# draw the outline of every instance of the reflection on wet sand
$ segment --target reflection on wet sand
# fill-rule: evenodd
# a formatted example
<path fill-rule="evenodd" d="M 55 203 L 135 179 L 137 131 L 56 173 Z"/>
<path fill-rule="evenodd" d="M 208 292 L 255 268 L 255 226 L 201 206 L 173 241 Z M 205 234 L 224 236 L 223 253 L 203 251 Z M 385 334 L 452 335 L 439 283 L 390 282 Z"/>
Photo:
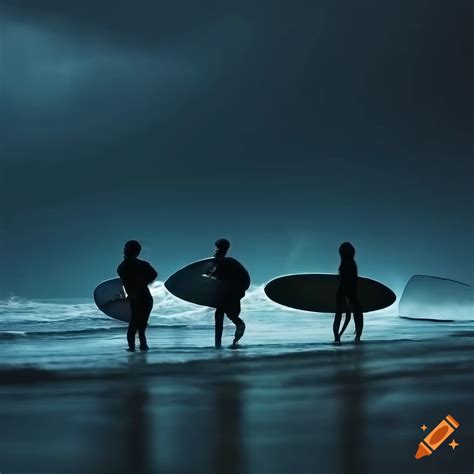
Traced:
<path fill-rule="evenodd" d="M 158 365 L 150 363 L 145 354 L 135 354 L 121 371 L 72 373 L 57 373 L 57 379 L 49 379 L 40 384 L 23 380 L 0 382 L 0 418 L 7 434 L 0 444 L 0 468 L 1 472 L 93 473 L 118 474 L 183 474 L 187 473 L 232 474 L 288 473 L 361 474 L 413 472 L 436 474 L 465 471 L 471 461 L 469 450 L 462 447 L 472 444 L 474 423 L 472 405 L 472 341 L 471 335 L 432 342 L 406 342 L 395 345 L 378 344 L 346 345 L 323 352 L 312 352 L 255 360 L 243 357 L 232 360 L 204 361 L 191 364 Z M 461 446 L 454 452 L 449 446 L 423 462 L 414 460 L 414 450 L 420 440 L 419 426 L 452 410 L 462 423 L 459 434 Z M 437 370 L 425 370 L 434 361 Z"/>
<path fill-rule="evenodd" d="M 157 446 L 153 446 L 153 423 L 150 419 L 151 413 L 150 406 L 151 398 L 145 380 L 138 375 L 146 364 L 146 355 L 142 354 L 137 358 L 130 358 L 128 369 L 124 376 L 124 380 L 119 381 L 120 386 L 114 381 L 105 386 L 100 397 L 106 422 L 99 440 L 101 465 L 99 472 L 110 474 L 124 473 L 145 474 L 153 472 L 152 450 L 156 450 Z"/>
<path fill-rule="evenodd" d="M 242 437 L 243 412 L 242 401 L 243 384 L 239 381 L 221 374 L 211 382 L 199 384 L 199 379 L 187 379 L 182 386 L 178 378 L 178 393 L 165 396 L 161 403 L 156 400 L 157 391 L 150 386 L 146 374 L 146 357 L 131 359 L 124 379 L 111 381 L 103 386 L 100 396 L 101 416 L 104 420 L 94 438 L 97 471 L 109 474 L 126 473 L 147 474 L 156 472 L 157 467 L 161 469 L 168 467 L 175 473 L 188 472 L 193 466 L 199 466 L 200 472 L 207 465 L 206 472 L 218 474 L 242 474 L 246 471 L 244 465 L 244 445 Z M 175 412 L 175 404 L 184 402 L 188 409 Z M 189 393 L 182 393 L 185 388 L 189 386 Z M 196 384 L 200 386 L 198 390 L 192 388 Z"/>
<path fill-rule="evenodd" d="M 243 387 L 242 383 L 235 379 L 222 381 L 213 386 L 215 398 L 214 405 L 216 419 L 215 430 L 214 453 L 214 460 L 213 471 L 216 474 L 241 474 L 245 472 L 244 461 L 244 445 L 242 435 L 242 426 L 245 421 L 242 404 L 242 395 Z"/>
<path fill-rule="evenodd" d="M 339 403 L 339 415 L 336 422 L 339 435 L 340 448 L 336 451 L 340 461 L 340 474 L 363 474 L 368 471 L 364 457 L 367 451 L 366 428 L 365 424 L 366 416 L 366 389 L 362 370 L 363 356 L 363 343 L 352 351 L 340 351 L 336 353 L 334 358 L 335 370 L 335 387 Z"/>

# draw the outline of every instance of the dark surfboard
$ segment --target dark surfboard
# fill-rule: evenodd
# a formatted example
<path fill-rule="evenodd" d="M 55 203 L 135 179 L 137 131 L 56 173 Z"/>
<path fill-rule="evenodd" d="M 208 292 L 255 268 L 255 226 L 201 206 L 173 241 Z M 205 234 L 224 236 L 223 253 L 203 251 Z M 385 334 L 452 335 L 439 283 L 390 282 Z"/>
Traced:
<path fill-rule="evenodd" d="M 267 296 L 273 301 L 282 305 L 296 309 L 315 312 L 328 313 L 334 313 L 336 309 L 336 294 L 339 283 L 339 276 L 334 274 L 294 274 L 279 277 L 269 282 L 264 289 Z M 386 286 L 379 282 L 365 277 L 358 277 L 358 297 L 364 313 L 378 310 L 388 307 L 396 301 L 396 294 Z M 346 306 L 343 311 L 349 310 Z"/>
<path fill-rule="evenodd" d="M 186 301 L 196 304 L 209 307 L 216 307 L 221 298 L 222 292 L 227 289 L 226 284 L 215 278 L 211 278 L 204 275 L 209 272 L 215 267 L 215 260 L 212 258 L 207 258 L 190 264 L 179 270 L 168 278 L 164 284 L 167 290 L 175 296 Z"/>

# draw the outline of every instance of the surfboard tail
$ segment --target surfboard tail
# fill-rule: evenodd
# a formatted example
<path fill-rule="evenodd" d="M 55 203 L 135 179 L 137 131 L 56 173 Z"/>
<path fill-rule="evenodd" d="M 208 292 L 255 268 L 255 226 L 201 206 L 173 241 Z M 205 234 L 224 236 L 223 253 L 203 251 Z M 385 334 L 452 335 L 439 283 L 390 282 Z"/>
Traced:
<path fill-rule="evenodd" d="M 345 315 L 345 319 L 343 325 L 343 326 L 339 334 L 339 337 L 341 337 L 346 329 L 350 321 L 351 317 L 351 313 L 346 313 Z"/>

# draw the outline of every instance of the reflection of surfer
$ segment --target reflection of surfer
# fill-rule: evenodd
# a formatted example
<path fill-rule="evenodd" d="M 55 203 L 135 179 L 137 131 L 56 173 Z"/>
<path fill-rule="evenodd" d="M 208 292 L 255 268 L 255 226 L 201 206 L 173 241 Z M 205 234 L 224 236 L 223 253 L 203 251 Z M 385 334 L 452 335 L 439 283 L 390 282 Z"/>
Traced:
<path fill-rule="evenodd" d="M 135 240 L 131 240 L 126 243 L 124 247 L 124 260 L 118 267 L 117 272 L 121 279 L 127 293 L 131 308 L 132 314 L 128 329 L 127 336 L 129 350 L 133 352 L 135 349 L 135 337 L 138 329 L 141 350 L 148 350 L 147 342 L 145 332 L 147 324 L 153 305 L 153 299 L 148 287 L 151 282 L 157 278 L 157 271 L 147 262 L 137 258 L 141 250 L 141 245 Z"/>
<path fill-rule="evenodd" d="M 215 265 L 207 275 L 209 277 L 218 279 L 223 282 L 224 286 L 223 290 L 219 298 L 219 303 L 215 312 L 215 348 L 221 347 L 221 342 L 223 330 L 224 313 L 236 326 L 235 334 L 233 342 L 234 347 L 242 337 L 245 331 L 245 322 L 239 317 L 241 310 L 241 306 L 240 302 L 250 285 L 250 278 L 247 271 L 240 262 L 233 258 L 225 257 L 230 247 L 230 242 L 226 239 L 220 239 L 215 242 L 216 249 L 214 256 Z"/>
<path fill-rule="evenodd" d="M 340 282 L 337 290 L 336 303 L 336 309 L 333 327 L 335 342 L 339 342 L 341 337 L 349 322 L 350 318 L 350 312 L 346 313 L 346 319 L 340 333 L 339 330 L 343 309 L 347 302 L 354 315 L 354 319 L 356 330 L 356 335 L 355 340 L 359 342 L 363 328 L 363 315 L 361 306 L 358 299 L 357 292 L 358 272 L 357 265 L 354 259 L 355 253 L 355 248 L 348 242 L 344 242 L 339 248 L 339 252 L 341 259 L 341 263 L 339 267 L 339 274 Z"/>

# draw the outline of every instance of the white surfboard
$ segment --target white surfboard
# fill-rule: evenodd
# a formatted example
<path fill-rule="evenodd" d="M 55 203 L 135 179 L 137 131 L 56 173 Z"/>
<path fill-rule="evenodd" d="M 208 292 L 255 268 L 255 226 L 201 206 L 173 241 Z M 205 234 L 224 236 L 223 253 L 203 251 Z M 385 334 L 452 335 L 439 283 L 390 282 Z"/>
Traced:
<path fill-rule="evenodd" d="M 399 303 L 399 315 L 404 318 L 413 319 L 437 321 L 474 321 L 474 291 L 472 286 L 468 284 L 450 279 L 426 275 L 414 275 L 407 283 Z"/>
<path fill-rule="evenodd" d="M 94 291 L 94 300 L 97 306 L 102 312 L 108 316 L 121 321 L 129 322 L 131 318 L 131 308 L 121 281 L 120 278 L 114 278 L 105 281 L 99 284 Z"/>

